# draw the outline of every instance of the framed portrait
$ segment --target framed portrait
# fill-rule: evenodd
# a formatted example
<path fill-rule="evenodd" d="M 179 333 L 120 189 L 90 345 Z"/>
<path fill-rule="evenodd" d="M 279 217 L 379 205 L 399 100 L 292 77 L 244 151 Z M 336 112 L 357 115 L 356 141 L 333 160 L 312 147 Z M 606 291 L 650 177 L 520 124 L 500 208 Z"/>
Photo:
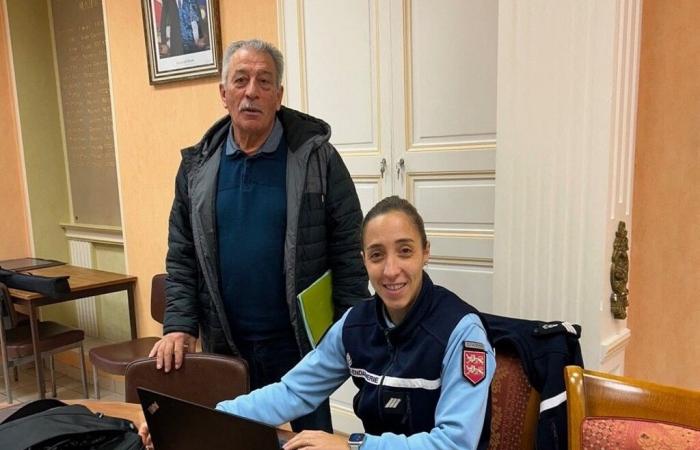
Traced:
<path fill-rule="evenodd" d="M 218 9 L 218 0 L 142 0 L 142 4 L 150 82 L 152 84 L 166 83 L 178 80 L 212 76 L 218 74 L 220 69 L 221 45 Z"/>

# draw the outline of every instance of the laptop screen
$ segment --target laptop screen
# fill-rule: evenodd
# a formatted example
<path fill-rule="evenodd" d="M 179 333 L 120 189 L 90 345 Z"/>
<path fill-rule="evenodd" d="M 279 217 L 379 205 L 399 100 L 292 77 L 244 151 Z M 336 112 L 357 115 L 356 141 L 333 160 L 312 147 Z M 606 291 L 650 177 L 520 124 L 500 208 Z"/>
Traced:
<path fill-rule="evenodd" d="M 143 388 L 136 388 L 155 449 L 160 450 L 189 450 L 198 448 L 238 450 L 279 450 L 281 445 L 274 427 L 245 418 L 230 414 Z"/>

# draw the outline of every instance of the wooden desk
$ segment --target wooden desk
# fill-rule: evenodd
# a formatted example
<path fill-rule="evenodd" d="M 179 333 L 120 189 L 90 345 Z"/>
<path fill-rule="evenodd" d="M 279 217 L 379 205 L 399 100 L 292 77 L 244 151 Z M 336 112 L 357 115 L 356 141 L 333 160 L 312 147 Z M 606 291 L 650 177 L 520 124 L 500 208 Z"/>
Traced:
<path fill-rule="evenodd" d="M 145 420 L 142 409 L 140 404 L 122 402 L 91 400 L 79 399 L 77 400 L 62 400 L 67 404 L 80 404 L 85 406 L 93 412 L 99 412 L 105 415 L 129 420 L 139 427 Z M 278 437 L 286 441 L 292 438 L 295 434 L 294 432 L 279 428 L 277 430 Z M 20 405 L 8 405 L 6 411 L 0 406 L 0 420 L 10 415 L 12 411 L 22 406 Z"/>
<path fill-rule="evenodd" d="M 105 401 L 81 399 L 75 400 L 60 400 L 67 404 L 80 404 L 85 406 L 93 412 L 99 412 L 109 416 L 121 418 L 129 420 L 138 426 L 145 421 L 141 406 L 138 404 L 110 401 Z M 16 403 L 12 404 L 4 404 L 0 405 L 0 422 L 24 405 L 24 403 Z"/>
<path fill-rule="evenodd" d="M 41 361 L 38 345 L 38 308 L 42 306 L 125 290 L 127 292 L 131 334 L 132 339 L 136 337 L 136 328 L 134 302 L 134 291 L 137 278 L 132 276 L 68 265 L 55 266 L 29 270 L 24 273 L 45 276 L 69 276 L 68 282 L 71 288 L 71 293 L 63 298 L 59 299 L 48 297 L 38 293 L 14 289 L 10 289 L 10 294 L 17 309 L 29 315 L 32 338 L 35 367 L 37 378 L 37 385 L 40 398 L 45 398 L 43 365 Z"/>

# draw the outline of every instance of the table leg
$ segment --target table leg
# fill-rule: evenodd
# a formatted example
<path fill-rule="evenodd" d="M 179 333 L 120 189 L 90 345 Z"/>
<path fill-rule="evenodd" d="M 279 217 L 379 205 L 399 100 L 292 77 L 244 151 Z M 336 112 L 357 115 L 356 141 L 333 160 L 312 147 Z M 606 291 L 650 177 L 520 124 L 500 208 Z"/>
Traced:
<path fill-rule="evenodd" d="M 45 399 L 45 389 L 44 380 L 43 363 L 39 349 L 39 336 L 37 310 L 34 306 L 29 306 L 29 313 L 30 325 L 32 340 L 32 345 L 34 357 L 37 385 L 37 389 L 39 393 L 39 399 Z"/>
<path fill-rule="evenodd" d="M 135 298 L 134 300 L 135 292 L 134 294 L 135 283 L 130 283 L 127 289 L 128 299 L 128 304 L 130 324 L 131 334 L 131 339 L 137 339 L 137 331 L 135 315 L 136 315 L 135 310 Z"/>

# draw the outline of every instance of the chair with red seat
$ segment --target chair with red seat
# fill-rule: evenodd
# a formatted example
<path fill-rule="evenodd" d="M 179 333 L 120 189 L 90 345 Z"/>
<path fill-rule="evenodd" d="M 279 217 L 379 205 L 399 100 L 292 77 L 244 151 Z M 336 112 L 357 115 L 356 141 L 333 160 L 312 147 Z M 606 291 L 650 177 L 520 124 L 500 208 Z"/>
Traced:
<path fill-rule="evenodd" d="M 618 449 L 644 449 L 648 448 L 679 449 L 700 449 L 700 391 L 681 388 L 585 369 L 578 366 L 567 366 L 565 370 L 568 416 L 568 428 L 569 450 L 589 450 L 605 448 Z"/>
<path fill-rule="evenodd" d="M 160 338 L 156 337 L 143 337 L 127 341 L 92 348 L 89 352 L 89 359 L 93 367 L 93 377 L 95 398 L 100 399 L 98 375 L 98 369 L 111 374 L 125 376 L 127 365 L 133 361 L 147 356 L 154 345 Z M 151 289 L 151 317 L 159 323 L 163 322 L 165 303 L 165 281 L 167 274 L 157 274 L 152 278 Z"/>
<path fill-rule="evenodd" d="M 520 357 L 514 349 L 507 345 L 496 345 L 496 370 L 491 385 L 491 414 L 489 450 L 530 450 L 535 448 L 535 439 L 539 414 L 540 395 L 531 385 L 523 368 Z"/>
<path fill-rule="evenodd" d="M 2 356 L 3 375 L 8 403 L 12 403 L 12 394 L 10 386 L 9 369 L 34 361 L 34 355 L 31 331 L 29 321 L 20 321 L 13 307 L 9 290 L 5 284 L 0 283 L 0 352 Z M 48 358 L 50 368 L 52 384 L 52 395 L 56 397 L 56 386 L 53 359 L 54 354 L 75 348 L 79 348 L 83 390 L 86 399 L 88 397 L 87 382 L 83 349 L 84 331 L 50 321 L 39 321 L 37 325 L 39 333 L 39 348 L 41 359 Z"/>

